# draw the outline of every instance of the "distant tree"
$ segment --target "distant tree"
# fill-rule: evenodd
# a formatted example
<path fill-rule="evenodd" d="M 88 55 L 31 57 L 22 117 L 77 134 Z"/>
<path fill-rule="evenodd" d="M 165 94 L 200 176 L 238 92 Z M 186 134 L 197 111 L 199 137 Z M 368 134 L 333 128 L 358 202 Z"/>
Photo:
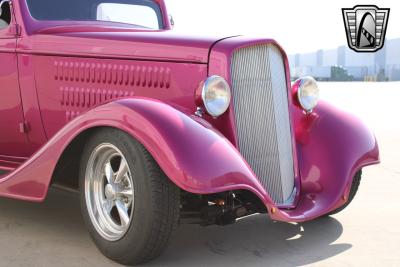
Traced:
<path fill-rule="evenodd" d="M 332 66 L 331 69 L 331 81 L 354 81 L 354 77 L 351 75 L 349 75 L 347 70 L 340 66 Z"/>

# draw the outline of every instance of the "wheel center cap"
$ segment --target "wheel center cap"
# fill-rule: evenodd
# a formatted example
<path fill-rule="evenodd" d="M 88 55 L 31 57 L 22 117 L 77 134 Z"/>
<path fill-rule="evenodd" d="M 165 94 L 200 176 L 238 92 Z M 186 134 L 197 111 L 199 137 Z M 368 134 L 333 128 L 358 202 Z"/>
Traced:
<path fill-rule="evenodd" d="M 110 200 L 114 200 L 116 196 L 116 193 L 113 187 L 111 186 L 113 185 L 107 184 L 105 188 L 105 194 L 106 198 Z"/>

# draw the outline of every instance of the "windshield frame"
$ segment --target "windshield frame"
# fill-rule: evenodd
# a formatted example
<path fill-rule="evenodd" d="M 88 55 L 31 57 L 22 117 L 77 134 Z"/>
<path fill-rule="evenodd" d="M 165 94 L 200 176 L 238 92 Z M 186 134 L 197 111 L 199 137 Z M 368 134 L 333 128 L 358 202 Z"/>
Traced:
<path fill-rule="evenodd" d="M 49 28 L 63 26 L 84 25 L 86 24 L 92 26 L 98 25 L 100 27 L 104 27 L 104 21 L 99 21 L 91 20 L 93 21 L 63 20 L 38 20 L 33 17 L 28 6 L 27 0 L 22 0 L 20 1 L 13 1 L 16 7 L 20 9 L 22 19 L 24 22 L 24 31 L 27 35 L 31 35 L 42 31 Z M 164 0 L 150 0 L 158 5 L 160 11 L 161 19 L 162 23 L 160 29 L 151 29 L 143 28 L 141 25 L 125 24 L 112 22 L 108 23 L 107 27 L 111 28 L 120 29 L 128 29 L 134 31 L 143 31 L 144 29 L 147 31 L 159 31 L 170 30 L 172 29 L 169 18 L 167 9 Z"/>

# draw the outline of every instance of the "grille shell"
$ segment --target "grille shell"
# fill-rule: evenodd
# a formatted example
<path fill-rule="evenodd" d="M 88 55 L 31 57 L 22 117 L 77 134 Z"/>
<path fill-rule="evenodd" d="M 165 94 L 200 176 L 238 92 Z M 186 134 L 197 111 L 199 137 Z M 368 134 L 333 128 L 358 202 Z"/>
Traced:
<path fill-rule="evenodd" d="M 278 48 L 271 44 L 264 44 L 239 49 L 232 55 L 231 71 L 232 86 L 237 138 L 240 152 L 249 164 L 272 199 L 278 204 L 287 204 L 293 196 L 295 181 L 292 139 L 289 112 L 288 94 L 283 56 Z"/>

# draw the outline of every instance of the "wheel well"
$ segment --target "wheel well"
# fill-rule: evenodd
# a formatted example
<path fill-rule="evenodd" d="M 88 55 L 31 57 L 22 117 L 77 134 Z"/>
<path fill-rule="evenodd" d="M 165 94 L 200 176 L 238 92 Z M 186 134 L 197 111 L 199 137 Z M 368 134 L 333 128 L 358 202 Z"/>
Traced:
<path fill-rule="evenodd" d="M 97 131 L 106 127 L 94 127 L 86 130 L 78 135 L 66 148 L 63 152 L 57 164 L 52 176 L 52 180 L 51 184 L 75 191 L 79 189 L 79 173 L 81 158 L 83 153 L 84 147 L 89 137 L 93 135 Z"/>

